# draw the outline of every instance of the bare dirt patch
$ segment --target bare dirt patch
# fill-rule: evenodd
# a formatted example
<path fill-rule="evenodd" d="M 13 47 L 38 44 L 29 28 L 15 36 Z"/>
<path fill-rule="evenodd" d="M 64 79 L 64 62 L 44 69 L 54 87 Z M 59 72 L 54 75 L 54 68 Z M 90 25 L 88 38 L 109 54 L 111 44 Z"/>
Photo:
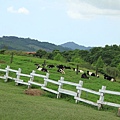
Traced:
<path fill-rule="evenodd" d="M 41 90 L 35 89 L 28 89 L 24 91 L 25 94 L 33 96 L 39 96 L 45 94 L 45 92 Z"/>

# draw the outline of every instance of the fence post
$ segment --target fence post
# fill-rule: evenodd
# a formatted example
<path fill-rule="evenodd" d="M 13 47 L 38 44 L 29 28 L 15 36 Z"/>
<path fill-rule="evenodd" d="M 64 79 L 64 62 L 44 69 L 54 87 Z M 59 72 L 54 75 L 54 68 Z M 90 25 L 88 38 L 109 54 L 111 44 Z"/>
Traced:
<path fill-rule="evenodd" d="M 49 73 L 46 73 L 46 77 L 48 80 L 49 76 Z"/>
<path fill-rule="evenodd" d="M 77 65 L 76 74 L 78 74 L 78 71 L 79 65 Z"/>
<path fill-rule="evenodd" d="M 44 87 L 47 86 L 47 81 L 45 79 L 48 79 L 49 77 L 49 73 L 46 73 L 46 77 L 44 79 L 44 85 L 43 84 Z"/>
<path fill-rule="evenodd" d="M 13 53 L 12 51 L 10 63 L 14 62 L 13 61 Z"/>
<path fill-rule="evenodd" d="M 77 89 L 77 97 L 79 97 L 80 98 L 82 90 L 81 89 Z M 79 86 L 78 87 L 81 88 L 82 88 L 83 84 L 83 81 L 80 80 L 79 82 Z M 78 100 L 74 101 L 77 103 L 78 103 Z M 76 87 L 76 88 L 77 88 L 77 87 Z"/>
<path fill-rule="evenodd" d="M 5 80 L 3 81 L 7 82 L 8 80 L 9 74 L 9 70 L 10 66 L 8 66 L 5 68 L 6 70 Z"/>
<path fill-rule="evenodd" d="M 33 83 L 35 71 L 33 70 L 31 74 L 30 72 L 31 78 L 30 76 L 30 81 L 32 81 Z M 32 84 L 31 86 L 31 82 L 30 84 L 29 82 L 28 89 L 31 88 Z"/>
<path fill-rule="evenodd" d="M 18 85 L 17 80 L 18 82 L 20 78 L 21 68 L 19 68 L 17 74 L 16 72 L 17 77 L 15 81 L 16 83 L 16 85 Z"/>
<path fill-rule="evenodd" d="M 60 83 L 58 88 L 58 92 L 59 92 L 59 88 L 60 90 L 63 86 L 63 83 L 60 81 L 64 81 L 64 77 L 61 77 L 59 81 L 58 82 Z M 57 96 L 57 98 L 60 98 L 61 97 L 61 93 L 60 92 Z"/>
<path fill-rule="evenodd" d="M 104 90 L 106 90 L 106 86 L 102 86 L 102 90 L 101 88 L 102 92 L 100 92 L 100 97 L 97 103 L 98 103 L 98 110 L 103 107 L 102 104 L 104 101 Z"/>
<path fill-rule="evenodd" d="M 117 116 L 120 117 L 120 108 L 118 108 L 118 111 Z"/>

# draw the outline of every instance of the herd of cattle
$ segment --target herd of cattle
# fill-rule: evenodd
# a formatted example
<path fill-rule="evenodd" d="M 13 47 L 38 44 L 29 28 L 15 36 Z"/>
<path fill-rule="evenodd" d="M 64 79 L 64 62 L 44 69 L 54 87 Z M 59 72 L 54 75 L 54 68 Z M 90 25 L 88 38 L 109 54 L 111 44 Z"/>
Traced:
<path fill-rule="evenodd" d="M 46 69 L 45 66 L 44 68 L 42 64 L 42 68 L 40 64 L 35 64 L 37 68 L 37 70 L 45 72 L 49 72 L 49 70 L 47 68 L 52 68 L 56 67 L 57 68 L 57 72 L 62 73 L 60 74 L 65 74 L 65 69 L 71 69 L 76 72 L 80 72 L 81 74 L 81 78 L 90 79 L 90 76 L 93 76 L 99 78 L 99 75 L 97 75 L 93 72 L 88 71 L 86 72 L 82 71 L 84 70 L 77 70 L 79 69 L 68 67 L 70 66 L 58 65 L 56 66 L 52 64 L 51 65 L 47 65 L 47 67 Z M 115 78 L 110 76 L 106 74 L 104 74 L 104 79 L 114 82 L 115 80 L 116 82 Z"/>

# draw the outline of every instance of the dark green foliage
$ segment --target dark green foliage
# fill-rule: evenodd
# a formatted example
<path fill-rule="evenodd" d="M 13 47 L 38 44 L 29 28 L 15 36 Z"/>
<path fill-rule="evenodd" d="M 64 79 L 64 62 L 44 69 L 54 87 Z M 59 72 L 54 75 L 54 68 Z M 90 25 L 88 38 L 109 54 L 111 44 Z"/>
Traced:
<path fill-rule="evenodd" d="M 88 60 L 87 61 L 92 64 L 96 62 L 99 57 L 101 56 L 102 59 L 104 63 L 108 66 L 116 67 L 119 62 L 120 64 L 120 60 L 118 59 L 120 55 L 120 46 L 114 45 L 110 46 L 106 45 L 105 47 L 96 47 L 91 49 L 89 53 Z"/>
<path fill-rule="evenodd" d="M 44 58 L 47 54 L 48 53 L 44 50 L 41 50 L 41 49 L 37 51 L 35 55 L 36 56 L 40 58 Z"/>
<path fill-rule="evenodd" d="M 120 72 L 117 68 L 108 66 L 104 69 L 107 69 L 105 70 L 108 75 L 115 77 L 115 78 L 119 76 Z"/>
<path fill-rule="evenodd" d="M 58 61 L 65 62 L 65 58 L 59 53 L 57 53 L 57 54 L 54 58 L 54 60 Z"/>
<path fill-rule="evenodd" d="M 1 49 L 3 50 L 0 50 L 0 54 L 4 54 L 6 50 L 5 49 Z"/>

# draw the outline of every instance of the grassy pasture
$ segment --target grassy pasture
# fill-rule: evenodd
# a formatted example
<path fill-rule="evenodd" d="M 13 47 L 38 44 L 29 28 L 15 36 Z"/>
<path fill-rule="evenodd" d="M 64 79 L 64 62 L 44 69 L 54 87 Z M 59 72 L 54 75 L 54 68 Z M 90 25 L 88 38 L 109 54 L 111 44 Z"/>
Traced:
<path fill-rule="evenodd" d="M 39 119 L 46 120 L 81 120 L 109 120 L 119 120 L 120 118 L 116 116 L 116 112 L 114 112 L 107 110 L 98 111 L 96 108 L 87 106 L 88 105 L 77 104 L 66 101 L 67 100 L 53 98 L 46 96 L 33 96 L 25 95 L 24 92 L 25 88 L 21 86 L 14 86 L 12 82 L 6 83 L 0 80 L 0 116 L 1 120 L 41 120 Z"/>
<path fill-rule="evenodd" d="M 41 96 L 30 96 L 26 95 L 23 93 L 26 88 L 27 90 L 27 86 L 21 85 L 16 87 L 14 81 L 10 80 L 8 83 L 4 83 L 4 82 L 1 78 L 0 80 L 0 107 L 1 105 L 0 112 L 0 117 L 3 120 L 23 119 L 24 120 L 29 119 L 33 120 L 34 119 L 44 119 L 44 120 L 48 119 L 59 120 L 63 119 L 68 120 L 66 119 L 73 120 L 73 119 L 80 120 L 78 119 L 87 120 L 104 120 L 115 120 L 120 119 L 116 116 L 117 110 L 117 108 L 108 106 L 104 106 L 103 110 L 98 111 L 97 108 L 84 103 L 79 102 L 78 104 L 75 104 L 75 100 L 70 96 L 66 95 L 62 95 L 62 98 L 58 99 L 56 99 L 56 95 L 52 94 L 53 93 L 46 92 L 46 94 Z M 63 78 L 64 76 L 64 80 L 76 83 L 78 83 L 80 79 L 84 82 L 83 87 L 94 90 L 98 91 L 102 86 L 103 84 L 108 90 L 119 91 L 120 91 L 120 80 L 118 79 L 117 78 L 117 82 L 112 82 L 105 80 L 104 80 L 102 75 L 98 78 L 91 77 L 90 80 L 80 78 L 81 74 L 76 75 L 75 71 L 69 70 L 65 70 L 66 74 L 64 75 L 61 74 L 57 72 L 57 68 L 52 68 L 54 69 L 49 69 L 50 75 L 50 79 L 58 81 L 62 75 Z M 35 58 L 31 57 L 19 56 L 14 56 L 13 62 L 11 65 L 10 61 L 10 57 L 12 56 L 6 55 L 0 55 L 0 61 L 2 61 L 0 64 L 0 68 L 1 68 L 5 69 L 8 64 L 12 69 L 18 70 L 18 68 L 22 68 L 22 73 L 27 74 L 29 74 L 34 70 L 39 74 L 45 75 L 46 73 L 39 71 L 36 70 L 36 66 L 33 64 L 38 63 L 42 64 L 44 61 L 44 59 Z M 106 101 L 114 102 L 120 104 L 120 96 L 107 95 L 106 93 L 105 98 Z M 82 92 L 82 97 L 95 102 L 99 97 L 95 95 L 84 92 Z M 67 63 L 61 63 L 57 61 L 47 60 L 46 59 L 46 64 L 52 64 L 56 65 L 59 64 L 70 65 Z M 63 88 L 69 89 L 75 91 L 76 90 L 73 86 L 64 85 Z M 57 91 L 57 86 L 52 84 L 48 84 L 48 87 L 52 88 Z M 15 73 L 10 72 L 10 76 L 16 77 Z M 40 87 L 34 86 L 32 87 L 35 88 L 40 89 Z M 28 81 L 28 78 L 24 78 L 25 81 Z M 0 77 L 3 73 L 0 72 Z M 37 79 L 36 77 L 36 81 L 40 81 Z M 82 69 L 87 71 L 85 68 Z M 71 66 L 74 67 L 76 66 Z"/>

